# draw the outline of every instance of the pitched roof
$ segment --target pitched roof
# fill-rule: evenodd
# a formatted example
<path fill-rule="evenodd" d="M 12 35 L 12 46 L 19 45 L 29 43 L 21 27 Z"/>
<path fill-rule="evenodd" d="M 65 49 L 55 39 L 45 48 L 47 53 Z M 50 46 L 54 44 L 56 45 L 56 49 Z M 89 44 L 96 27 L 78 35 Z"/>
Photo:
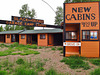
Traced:
<path fill-rule="evenodd" d="M 60 29 L 43 29 L 41 30 L 26 30 L 20 33 L 21 34 L 31 34 L 44 33 L 62 33 L 64 31 Z"/>
<path fill-rule="evenodd" d="M 6 31 L 0 32 L 0 34 L 32 34 L 45 33 L 62 33 L 64 31 L 60 29 L 42 29 L 40 30 L 18 30 L 10 31 Z"/>
<path fill-rule="evenodd" d="M 18 34 L 24 30 L 15 30 L 13 31 L 6 31 L 0 32 L 0 34 Z"/>

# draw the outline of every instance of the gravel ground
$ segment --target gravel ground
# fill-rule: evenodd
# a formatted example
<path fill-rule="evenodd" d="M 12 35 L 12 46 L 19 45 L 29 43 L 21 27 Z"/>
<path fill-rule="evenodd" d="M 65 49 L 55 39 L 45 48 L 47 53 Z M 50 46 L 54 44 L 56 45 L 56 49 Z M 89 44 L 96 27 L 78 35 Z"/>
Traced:
<path fill-rule="evenodd" d="M 36 60 L 37 59 L 41 59 L 47 62 L 45 63 L 44 68 L 47 70 L 53 67 L 56 71 L 57 69 L 57 72 L 63 73 L 67 75 L 67 74 L 72 75 L 89 75 L 89 72 L 96 68 L 97 68 L 99 67 L 92 65 L 90 62 L 89 64 L 92 68 L 88 70 L 78 69 L 70 69 L 69 66 L 59 61 L 63 59 L 63 57 L 61 53 L 59 53 L 61 52 L 57 50 L 55 51 L 51 50 L 51 48 L 47 48 L 43 49 L 37 49 L 35 50 L 40 52 L 40 54 L 36 55 L 30 54 L 32 55 L 19 56 L 21 55 L 14 55 L 2 56 L 1 55 L 0 60 L 4 60 L 3 59 L 8 57 L 8 58 L 10 62 L 14 62 L 20 57 L 27 59 L 30 59 L 30 57 L 32 61 Z M 43 71 L 38 74 L 40 75 L 44 75 L 45 71 Z M 5 49 L 7 48 L 0 48 L 0 52 L 1 51 Z"/>

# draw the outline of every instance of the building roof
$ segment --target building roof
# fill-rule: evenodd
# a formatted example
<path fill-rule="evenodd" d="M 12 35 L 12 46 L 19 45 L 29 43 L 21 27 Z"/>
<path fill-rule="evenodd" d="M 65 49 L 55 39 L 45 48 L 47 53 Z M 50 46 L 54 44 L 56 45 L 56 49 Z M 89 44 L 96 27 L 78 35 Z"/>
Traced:
<path fill-rule="evenodd" d="M 43 29 L 41 30 L 26 30 L 20 33 L 21 34 L 31 34 L 44 33 L 62 33 L 64 31 L 60 29 Z"/>
<path fill-rule="evenodd" d="M 13 31 L 6 31 L 0 32 L 0 34 L 18 34 L 24 30 L 15 30 Z"/>

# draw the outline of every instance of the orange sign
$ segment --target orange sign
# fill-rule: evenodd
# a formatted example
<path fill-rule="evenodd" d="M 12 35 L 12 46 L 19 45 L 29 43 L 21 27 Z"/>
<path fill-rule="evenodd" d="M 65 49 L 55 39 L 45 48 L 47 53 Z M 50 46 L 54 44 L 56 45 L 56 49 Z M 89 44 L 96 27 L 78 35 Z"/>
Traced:
<path fill-rule="evenodd" d="M 82 3 L 65 3 L 65 23 L 80 23 L 81 25 L 81 29 L 89 29 L 87 28 L 92 29 L 99 29 L 99 3 L 97 2 L 86 2 Z"/>

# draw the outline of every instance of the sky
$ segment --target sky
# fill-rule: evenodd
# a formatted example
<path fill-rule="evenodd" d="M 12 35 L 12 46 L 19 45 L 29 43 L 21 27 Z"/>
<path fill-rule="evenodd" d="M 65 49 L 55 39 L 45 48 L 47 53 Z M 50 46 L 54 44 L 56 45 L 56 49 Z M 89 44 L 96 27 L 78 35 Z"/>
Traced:
<path fill-rule="evenodd" d="M 44 20 L 44 24 L 47 24 L 54 25 L 55 16 L 56 16 L 55 12 L 45 3 L 41 0 L 1 0 L 0 3 L 0 20 L 11 20 L 11 16 L 20 16 L 19 13 L 20 8 L 21 10 L 22 5 L 27 4 L 28 4 L 29 8 L 32 9 L 32 8 L 35 9 L 36 15 L 36 19 L 43 19 Z M 63 9 L 63 4 L 64 0 L 43 0 L 46 2 L 56 11 L 57 6 L 61 6 Z M 39 27 L 37 28 L 37 27 L 34 29 L 39 29 L 39 28 L 42 29 Z"/>

